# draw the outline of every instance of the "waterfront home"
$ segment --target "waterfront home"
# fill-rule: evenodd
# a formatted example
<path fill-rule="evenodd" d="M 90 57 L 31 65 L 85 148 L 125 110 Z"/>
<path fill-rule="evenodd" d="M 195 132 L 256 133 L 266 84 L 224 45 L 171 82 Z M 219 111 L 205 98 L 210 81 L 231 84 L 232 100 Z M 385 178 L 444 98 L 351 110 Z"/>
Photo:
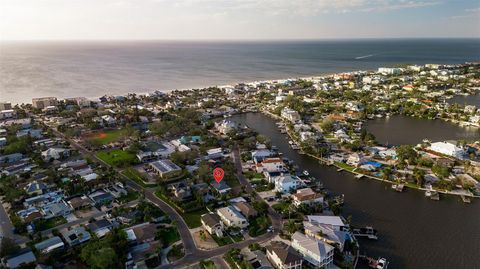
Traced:
<path fill-rule="evenodd" d="M 272 150 L 264 149 L 258 149 L 256 150 L 251 152 L 251 156 L 253 161 L 256 163 L 258 163 L 264 161 L 265 159 L 270 157 L 274 155 L 274 152 L 270 151 Z"/>
<path fill-rule="evenodd" d="M 216 211 L 219 216 L 226 226 L 231 227 L 246 228 L 249 224 L 247 219 L 239 212 L 232 206 L 228 206 L 226 207 L 220 208 Z"/>
<path fill-rule="evenodd" d="M 271 241 L 269 245 L 266 246 L 266 254 L 268 259 L 276 269 L 301 269 L 302 267 L 303 260 L 302 256 L 297 253 L 294 248 L 281 241 Z"/>
<path fill-rule="evenodd" d="M 296 189 L 300 186 L 300 181 L 298 177 L 290 174 L 284 174 L 282 175 L 273 177 L 271 180 L 275 185 L 275 191 L 281 192 L 282 193 L 286 193 Z"/>
<path fill-rule="evenodd" d="M 287 107 L 284 107 L 281 111 L 281 117 L 293 123 L 294 123 L 300 120 L 301 119 L 300 114 L 296 111 Z"/>
<path fill-rule="evenodd" d="M 341 231 L 348 230 L 348 225 L 342 217 L 338 216 L 317 215 L 308 215 L 307 218 L 309 222 L 315 225 L 325 224 L 326 225 L 330 225 L 334 230 Z"/>
<path fill-rule="evenodd" d="M 237 130 L 238 128 L 237 122 L 236 124 L 235 122 L 228 120 L 223 120 L 219 122 L 215 122 L 215 127 L 219 133 L 226 135 Z"/>
<path fill-rule="evenodd" d="M 314 133 L 309 131 L 299 132 L 300 137 L 300 141 L 304 142 L 307 141 L 312 140 L 316 141 L 318 138 L 318 136 Z"/>
<path fill-rule="evenodd" d="M 2 259 L 2 265 L 6 268 L 13 269 L 22 267 L 23 269 L 23 266 L 31 264 L 36 263 L 36 258 L 32 251 L 28 248 L 20 251 L 14 254 L 7 256 Z"/>
<path fill-rule="evenodd" d="M 215 236 L 221 237 L 223 236 L 224 226 L 222 221 L 219 215 L 215 213 L 209 213 L 201 215 L 201 219 L 202 227 L 206 230 L 212 235 L 217 235 Z"/>
<path fill-rule="evenodd" d="M 60 148 L 59 148 L 53 147 L 55 148 L 50 148 L 42 152 L 41 155 L 43 160 L 49 162 L 47 161 L 58 160 L 64 158 L 66 158 L 70 156 L 70 149 Z"/>
<path fill-rule="evenodd" d="M 279 158 L 266 158 L 261 162 L 256 164 L 256 169 L 257 173 L 270 172 L 286 172 L 287 170 L 284 162 Z"/>
<path fill-rule="evenodd" d="M 149 163 L 149 165 L 157 175 L 158 175 L 162 178 L 164 178 L 168 176 L 172 176 L 176 175 L 180 173 L 182 169 L 177 165 L 168 159 L 163 159 Z"/>
<path fill-rule="evenodd" d="M 341 251 L 343 251 L 346 241 L 351 240 L 351 236 L 348 232 L 336 230 L 333 226 L 325 224 L 312 223 L 304 220 L 303 224 L 305 233 L 307 236 L 315 238 L 336 247 Z"/>
<path fill-rule="evenodd" d="M 314 192 L 311 188 L 305 188 L 301 189 L 298 189 L 292 196 L 293 200 L 293 204 L 298 207 L 302 204 L 310 205 L 315 204 L 319 204 L 323 203 L 324 199 L 323 195 L 319 193 Z"/>
<path fill-rule="evenodd" d="M 292 236 L 292 247 L 300 253 L 304 258 L 308 262 L 312 265 L 316 267 L 328 268 L 333 265 L 334 247 L 324 242 L 311 237 L 309 237 L 299 232 L 295 232 Z"/>
<path fill-rule="evenodd" d="M 58 250 L 63 250 L 65 247 L 65 245 L 61 238 L 57 236 L 48 239 L 34 245 L 35 249 L 39 252 L 43 254 L 47 254 L 53 251 Z"/>
<path fill-rule="evenodd" d="M 85 228 L 81 226 L 79 226 L 69 230 L 61 232 L 61 234 L 66 243 L 71 247 L 78 245 L 79 245 L 88 241 L 91 239 L 91 235 L 87 232 Z"/>
<path fill-rule="evenodd" d="M 365 161 L 364 157 L 362 153 L 355 153 L 357 152 L 350 154 L 347 160 L 347 164 L 357 167 L 358 166 L 365 162 Z"/>
<path fill-rule="evenodd" d="M 445 142 L 439 142 L 431 143 L 430 150 L 446 155 L 461 159 L 465 156 L 465 152 L 464 148 L 458 146 L 450 142 L 443 141 Z"/>
<path fill-rule="evenodd" d="M 0 120 L 2 120 L 12 118 L 15 116 L 15 110 L 11 109 L 7 109 L 9 110 L 1 110 L 0 113 Z"/>

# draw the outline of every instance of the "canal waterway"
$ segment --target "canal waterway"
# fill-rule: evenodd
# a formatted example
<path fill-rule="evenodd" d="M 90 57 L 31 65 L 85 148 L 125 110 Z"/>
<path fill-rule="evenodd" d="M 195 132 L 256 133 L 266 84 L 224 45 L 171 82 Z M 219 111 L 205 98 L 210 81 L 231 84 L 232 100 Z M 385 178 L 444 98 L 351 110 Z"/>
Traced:
<path fill-rule="evenodd" d="M 441 201 L 433 201 L 425 198 L 423 192 L 410 189 L 403 193 L 398 193 L 391 190 L 388 184 L 372 180 L 365 179 L 359 180 L 346 172 L 337 172 L 336 168 L 323 165 L 313 158 L 300 154 L 289 147 L 286 135 L 279 132 L 273 119 L 261 113 L 249 113 L 232 116 L 232 120 L 245 124 L 259 133 L 270 138 L 271 142 L 288 158 L 294 161 L 302 169 L 308 170 L 310 174 L 322 180 L 326 188 L 335 193 L 345 195 L 345 205 L 343 213 L 345 217 L 351 215 L 353 225 L 358 226 L 370 225 L 378 230 L 380 236 L 378 241 L 370 241 L 361 239 L 361 254 L 366 254 L 375 257 L 386 257 L 390 262 L 389 268 L 479 268 L 480 262 L 480 200 L 474 200 L 472 204 L 468 205 L 461 203 L 459 197 L 450 197 L 442 196 Z M 399 136 L 408 137 L 412 135 L 412 130 L 405 128 Z M 418 134 L 420 140 L 425 137 Z M 441 140 L 449 138 L 437 137 Z M 365 268 L 364 265 L 358 268 Z"/>
<path fill-rule="evenodd" d="M 367 121 L 365 127 L 368 131 L 374 134 L 378 142 L 385 144 L 395 145 L 408 144 L 416 144 L 421 143 L 423 139 L 428 139 L 434 142 L 449 140 L 476 140 L 480 139 L 480 128 L 476 127 L 463 127 L 453 123 L 437 119 L 433 120 L 422 119 L 398 115 L 394 115 L 387 118 L 379 118 Z"/>

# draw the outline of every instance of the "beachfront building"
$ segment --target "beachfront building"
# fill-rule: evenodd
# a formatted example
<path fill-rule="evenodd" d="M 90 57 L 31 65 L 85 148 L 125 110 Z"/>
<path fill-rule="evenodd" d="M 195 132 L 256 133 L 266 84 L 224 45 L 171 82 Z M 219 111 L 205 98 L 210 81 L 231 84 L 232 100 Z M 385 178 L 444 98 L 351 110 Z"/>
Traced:
<path fill-rule="evenodd" d="M 52 106 L 56 106 L 58 102 L 56 97 L 44 97 L 40 98 L 33 98 L 32 101 L 32 105 L 34 108 L 41 109 Z"/>
<path fill-rule="evenodd" d="M 460 159 L 465 155 L 465 150 L 462 148 L 452 143 L 444 141 L 445 142 L 436 142 L 431 144 L 430 149 L 433 151 L 450 156 Z"/>
<path fill-rule="evenodd" d="M 286 107 L 282 109 L 281 113 L 281 117 L 289 121 L 294 123 L 295 122 L 299 121 L 301 119 L 300 114 L 296 111 L 287 107 Z"/>
<path fill-rule="evenodd" d="M 304 258 L 308 262 L 312 265 L 317 268 L 328 268 L 333 265 L 334 247 L 324 242 L 311 237 L 309 237 L 299 232 L 295 232 L 292 236 L 292 247 L 300 253 Z"/>

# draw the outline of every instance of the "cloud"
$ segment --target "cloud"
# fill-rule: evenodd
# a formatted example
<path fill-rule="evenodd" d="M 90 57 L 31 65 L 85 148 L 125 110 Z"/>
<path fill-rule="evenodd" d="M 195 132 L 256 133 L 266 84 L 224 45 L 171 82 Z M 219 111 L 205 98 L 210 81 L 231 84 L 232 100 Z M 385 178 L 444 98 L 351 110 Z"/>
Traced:
<path fill-rule="evenodd" d="M 480 21 L 480 7 L 478 8 L 473 8 L 465 9 L 463 14 L 461 15 L 451 16 L 450 19 L 462 19 L 475 18 Z"/>

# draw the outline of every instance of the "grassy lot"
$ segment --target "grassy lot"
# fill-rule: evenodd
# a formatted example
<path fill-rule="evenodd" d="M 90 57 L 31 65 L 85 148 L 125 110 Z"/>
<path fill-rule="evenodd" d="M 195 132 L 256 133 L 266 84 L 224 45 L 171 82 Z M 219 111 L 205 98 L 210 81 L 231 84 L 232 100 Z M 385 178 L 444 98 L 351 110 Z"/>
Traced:
<path fill-rule="evenodd" d="M 201 269 L 216 269 L 216 267 L 213 261 L 209 260 L 201 260 L 199 264 Z"/>
<path fill-rule="evenodd" d="M 249 180 L 262 179 L 264 178 L 264 175 L 261 173 L 257 173 L 253 171 L 247 171 L 245 172 L 244 173 L 245 177 L 249 179 Z"/>
<path fill-rule="evenodd" d="M 37 231 L 42 231 L 54 228 L 59 225 L 61 225 L 67 223 L 67 221 L 65 218 L 61 217 L 55 217 L 57 218 L 52 218 L 47 220 L 43 219 L 40 219 L 34 222 L 36 230 Z"/>
<path fill-rule="evenodd" d="M 90 138 L 88 139 L 91 141 L 96 144 L 104 145 L 113 142 L 119 141 L 120 139 L 126 135 L 126 130 L 124 129 L 114 129 L 116 130 L 111 130 L 103 132 L 101 132 Z"/>
<path fill-rule="evenodd" d="M 137 159 L 135 154 L 125 151 L 118 149 L 117 150 L 107 151 L 101 151 L 96 154 L 97 157 L 108 164 L 113 166 L 120 167 L 124 167 L 137 163 Z"/>
<path fill-rule="evenodd" d="M 178 232 L 176 227 L 170 227 L 166 228 L 160 228 L 160 229 L 157 233 L 156 237 L 162 240 L 166 245 L 170 245 L 180 240 L 180 236 Z"/>
<path fill-rule="evenodd" d="M 233 243 L 232 239 L 227 235 L 222 237 L 219 237 L 215 235 L 211 235 L 212 237 L 219 246 L 222 246 L 227 245 Z"/>
<path fill-rule="evenodd" d="M 140 172 L 139 172 L 133 168 L 130 167 L 126 169 L 121 172 L 130 179 L 134 181 L 143 187 L 153 187 L 157 185 L 158 184 L 153 184 L 145 183 L 142 176 Z"/>
<path fill-rule="evenodd" d="M 155 192 L 156 196 L 168 204 L 178 212 L 182 217 L 190 229 L 199 227 L 201 226 L 201 222 L 200 218 L 202 214 L 208 213 L 207 209 L 205 208 L 200 209 L 189 212 L 182 212 L 180 206 L 177 205 L 172 201 L 168 199 L 159 191 Z"/>
<path fill-rule="evenodd" d="M 119 203 L 123 204 L 126 203 L 130 202 L 138 198 L 139 197 L 139 193 L 135 191 L 128 191 L 127 194 L 122 196 L 117 199 Z"/>
<path fill-rule="evenodd" d="M 335 162 L 335 165 L 339 166 L 339 167 L 349 171 L 351 171 L 355 169 L 355 167 L 354 167 L 342 162 Z"/>
<path fill-rule="evenodd" d="M 271 225 L 270 219 L 268 217 L 264 216 L 260 216 L 250 221 L 249 231 L 249 235 L 253 237 L 256 237 L 261 235 L 265 233 L 270 225 Z"/>

